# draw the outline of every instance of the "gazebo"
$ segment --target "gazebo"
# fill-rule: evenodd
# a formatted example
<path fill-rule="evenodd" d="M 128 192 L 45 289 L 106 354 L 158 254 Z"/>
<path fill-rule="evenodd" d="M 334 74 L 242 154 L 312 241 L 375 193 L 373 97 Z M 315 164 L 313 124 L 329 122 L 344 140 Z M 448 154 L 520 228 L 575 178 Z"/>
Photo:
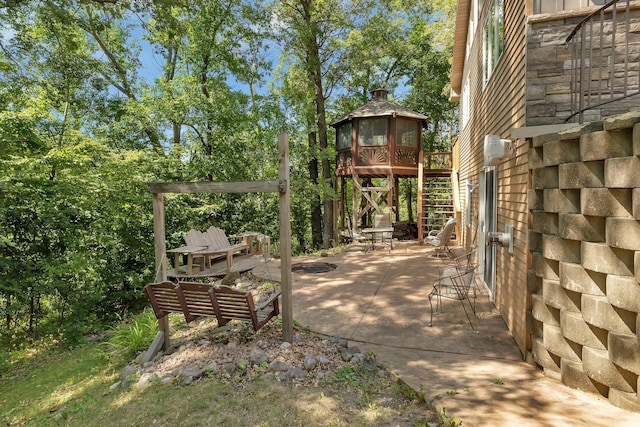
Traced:
<path fill-rule="evenodd" d="M 422 128 L 426 127 L 428 118 L 388 99 L 388 91 L 382 87 L 371 91 L 372 99 L 364 105 L 331 124 L 336 130 L 336 176 L 339 180 L 337 211 L 343 228 L 347 215 L 347 184 L 350 178 L 352 182 L 352 210 L 351 225 L 354 230 L 362 217 L 368 223 L 371 213 L 384 213 L 383 202 L 387 206 L 390 214 L 395 214 L 395 221 L 399 220 L 398 190 L 400 178 L 418 178 L 422 147 Z"/>

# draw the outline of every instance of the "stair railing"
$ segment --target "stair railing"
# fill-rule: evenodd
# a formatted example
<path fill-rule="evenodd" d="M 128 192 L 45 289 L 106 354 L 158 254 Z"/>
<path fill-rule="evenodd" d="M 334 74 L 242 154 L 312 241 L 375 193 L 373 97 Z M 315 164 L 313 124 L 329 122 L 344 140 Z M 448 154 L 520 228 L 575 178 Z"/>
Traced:
<path fill-rule="evenodd" d="M 571 54 L 571 115 L 566 118 L 566 123 L 577 118 L 579 123 L 583 123 L 586 111 L 629 98 L 640 93 L 640 58 L 638 54 L 638 22 L 631 23 L 631 0 L 611 0 L 582 20 L 565 40 Z M 634 46 L 630 46 L 630 35 L 635 36 Z"/>

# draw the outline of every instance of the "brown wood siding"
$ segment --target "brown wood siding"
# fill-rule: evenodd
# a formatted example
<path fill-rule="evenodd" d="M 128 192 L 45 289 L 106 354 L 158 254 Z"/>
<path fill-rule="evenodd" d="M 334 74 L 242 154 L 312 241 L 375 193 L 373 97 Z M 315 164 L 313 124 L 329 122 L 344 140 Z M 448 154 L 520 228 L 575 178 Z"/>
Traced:
<path fill-rule="evenodd" d="M 484 163 L 483 141 L 486 134 L 496 134 L 508 139 L 510 128 L 525 126 L 526 78 L 526 4 L 519 0 L 505 0 L 505 22 L 504 51 L 487 85 L 483 89 L 482 74 L 482 44 L 483 26 L 478 26 L 470 55 L 467 59 L 466 67 L 470 83 L 470 116 L 466 127 L 461 130 L 459 137 L 460 167 L 460 182 L 464 184 L 468 178 L 473 183 L 479 183 L 479 172 Z M 496 167 L 498 188 L 497 199 L 497 231 L 503 231 L 506 224 L 514 226 L 514 254 L 509 254 L 506 248 L 498 248 L 496 252 L 496 305 L 524 355 L 530 348 L 530 340 L 526 326 L 526 315 L 528 298 L 526 282 L 528 265 L 527 261 L 528 239 L 527 191 L 528 177 L 528 144 L 523 140 L 518 139 L 516 157 L 506 161 Z M 478 191 L 474 191 L 471 200 L 465 200 L 467 191 L 461 191 L 463 206 L 471 202 L 471 227 L 462 229 L 465 244 L 477 244 L 478 212 Z M 480 19 L 478 23 L 485 23 L 484 19 Z"/>

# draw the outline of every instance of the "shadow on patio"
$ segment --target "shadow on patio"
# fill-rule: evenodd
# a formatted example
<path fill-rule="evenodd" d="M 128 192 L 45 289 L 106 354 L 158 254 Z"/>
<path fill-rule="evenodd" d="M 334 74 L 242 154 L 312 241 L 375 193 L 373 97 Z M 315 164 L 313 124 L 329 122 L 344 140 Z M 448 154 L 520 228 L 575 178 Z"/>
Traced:
<path fill-rule="evenodd" d="M 525 362 L 502 318 L 485 291 L 477 296 L 477 317 L 471 317 L 479 333 L 474 334 L 458 301 L 444 300 L 444 313 L 434 316 L 433 327 L 428 326 L 430 315 L 428 295 L 444 261 L 427 257 L 432 246 L 420 246 L 415 242 L 398 242 L 392 251 L 380 248 L 373 252 L 349 250 L 327 257 L 307 257 L 295 259 L 294 263 L 327 262 L 336 265 L 336 269 L 322 273 L 292 273 L 293 313 L 295 321 L 317 333 L 345 338 L 364 352 L 372 352 L 407 384 L 416 390 L 423 389 L 427 400 L 437 408 L 445 408 L 449 417 L 459 417 L 465 425 L 520 426 L 601 425 L 640 425 L 640 415 L 621 410 L 596 396 L 571 389 L 546 376 L 534 366 Z M 280 266 L 278 260 L 272 260 L 266 272 L 263 266 L 254 270 L 255 274 L 279 280 Z"/>

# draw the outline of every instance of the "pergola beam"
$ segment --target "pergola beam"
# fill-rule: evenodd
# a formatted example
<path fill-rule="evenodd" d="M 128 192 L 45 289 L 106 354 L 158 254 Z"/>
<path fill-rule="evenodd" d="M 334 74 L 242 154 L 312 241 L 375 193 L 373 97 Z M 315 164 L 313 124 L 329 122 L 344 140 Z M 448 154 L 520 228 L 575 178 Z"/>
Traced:
<path fill-rule="evenodd" d="M 148 191 L 152 193 L 259 193 L 280 192 L 286 187 L 286 183 L 281 180 L 272 180 L 270 181 L 256 181 L 234 182 L 175 182 L 171 183 L 167 182 L 152 182 L 147 185 Z"/>

